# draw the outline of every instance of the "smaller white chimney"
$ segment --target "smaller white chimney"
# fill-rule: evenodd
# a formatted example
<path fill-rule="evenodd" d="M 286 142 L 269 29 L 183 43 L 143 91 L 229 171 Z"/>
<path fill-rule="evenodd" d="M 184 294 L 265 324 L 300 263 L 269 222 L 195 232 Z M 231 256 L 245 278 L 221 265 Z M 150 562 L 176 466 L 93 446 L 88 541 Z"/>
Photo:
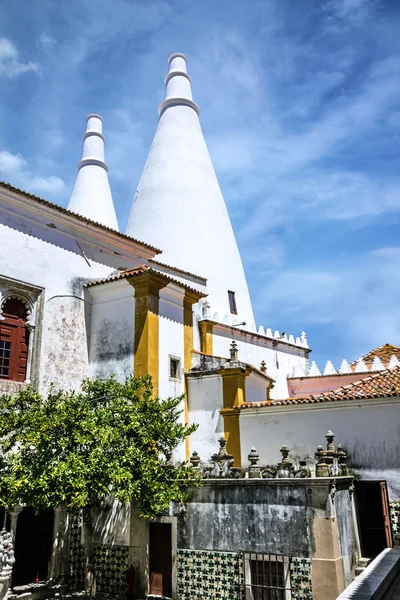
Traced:
<path fill-rule="evenodd" d="M 83 139 L 82 157 L 78 165 L 79 170 L 76 181 L 67 209 L 94 221 L 118 231 L 118 225 L 110 187 L 108 179 L 108 167 L 105 162 L 104 147 L 104 137 L 102 133 L 102 116 L 95 114 L 89 114 L 86 119 L 86 129 Z"/>

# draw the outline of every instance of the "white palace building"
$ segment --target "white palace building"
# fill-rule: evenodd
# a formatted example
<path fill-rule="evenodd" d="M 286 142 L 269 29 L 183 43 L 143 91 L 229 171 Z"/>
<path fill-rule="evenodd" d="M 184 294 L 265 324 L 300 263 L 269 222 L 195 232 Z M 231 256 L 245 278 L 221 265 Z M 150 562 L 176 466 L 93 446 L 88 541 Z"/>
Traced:
<path fill-rule="evenodd" d="M 182 407 L 184 421 L 200 425 L 174 459 L 187 461 L 194 450 L 204 457 L 212 456 L 223 434 L 237 466 L 246 465 L 251 446 L 255 446 L 263 464 L 280 460 L 279 448 L 283 443 L 291 447 L 293 456 L 314 458 L 314 452 L 328 428 L 336 432 L 363 478 L 387 480 L 391 501 L 400 501 L 400 479 L 394 457 L 399 456 L 400 399 L 399 348 L 386 344 L 355 363 L 343 362 L 338 371 L 329 362 L 323 373 L 309 359 L 310 350 L 305 332 L 287 335 L 255 323 L 249 291 L 237 243 L 199 121 L 199 108 L 193 99 L 185 55 L 178 53 L 169 56 L 169 70 L 165 78 L 165 97 L 159 107 L 159 123 L 134 197 L 126 232 L 119 232 L 104 152 L 103 117 L 93 113 L 87 117 L 77 178 L 67 209 L 1 182 L 0 188 L 0 393 L 14 392 L 29 384 L 44 393 L 52 383 L 58 388 L 77 388 L 84 377 L 152 375 L 155 394 L 161 397 L 184 395 Z"/>

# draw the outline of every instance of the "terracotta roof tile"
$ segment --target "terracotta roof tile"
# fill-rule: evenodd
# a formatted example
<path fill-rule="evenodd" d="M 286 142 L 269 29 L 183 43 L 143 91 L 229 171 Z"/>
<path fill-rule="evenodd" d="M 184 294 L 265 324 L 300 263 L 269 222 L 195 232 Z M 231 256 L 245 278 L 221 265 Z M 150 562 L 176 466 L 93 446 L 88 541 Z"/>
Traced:
<path fill-rule="evenodd" d="M 193 292 L 199 295 L 199 298 L 204 297 L 207 295 L 192 287 L 162 272 L 152 268 L 145 264 L 138 267 L 132 269 L 121 271 L 116 274 L 106 278 L 87 283 L 84 287 L 91 287 L 119 280 L 137 276 L 147 273 L 151 273 L 161 277 L 168 281 L 177 285 L 183 288 Z"/>
<path fill-rule="evenodd" d="M 385 368 L 387 368 L 392 355 L 395 355 L 400 362 L 400 347 L 387 343 L 371 351 L 361 358 L 367 366 L 371 368 L 374 358 L 376 357 L 380 358 Z M 351 362 L 351 367 L 354 371 L 357 361 Z"/>
<path fill-rule="evenodd" d="M 349 400 L 355 400 L 375 398 L 400 397 L 400 365 L 366 377 L 333 391 L 314 395 L 276 400 L 271 400 L 260 403 L 248 403 L 241 405 L 241 409 L 273 406 L 307 404 L 326 402 L 333 402 Z"/>
<path fill-rule="evenodd" d="M 163 251 L 147 243 L 138 240 L 92 220 L 87 218 L 49 201 L 43 199 L 37 196 L 15 187 L 5 182 L 0 181 L 0 188 L 3 188 L 15 193 L 21 194 L 30 199 L 42 205 L 58 211 L 59 212 L 73 217 L 85 223 L 90 224 L 114 234 L 127 240 L 135 242 L 145 248 L 152 250 L 156 254 L 161 254 Z"/>

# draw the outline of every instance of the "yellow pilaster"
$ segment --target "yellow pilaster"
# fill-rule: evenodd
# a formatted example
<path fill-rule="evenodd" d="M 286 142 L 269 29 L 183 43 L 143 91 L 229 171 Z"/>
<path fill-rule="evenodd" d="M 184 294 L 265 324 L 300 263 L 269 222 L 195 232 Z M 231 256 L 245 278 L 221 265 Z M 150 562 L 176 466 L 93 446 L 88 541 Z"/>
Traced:
<path fill-rule="evenodd" d="M 237 407 L 246 402 L 245 383 L 245 379 L 249 372 L 241 367 L 232 369 L 223 369 L 217 372 L 222 376 L 223 396 L 223 408 L 220 412 L 224 420 L 224 434 L 227 441 L 227 451 L 234 456 L 235 461 L 234 466 L 241 466 L 240 421 L 239 423 L 240 413 Z"/>
<path fill-rule="evenodd" d="M 189 290 L 185 290 L 185 295 L 183 301 L 184 340 L 184 371 L 186 372 L 190 370 L 192 366 L 193 336 L 193 304 L 199 301 L 200 296 Z M 185 377 L 185 386 L 184 413 L 185 423 L 188 425 L 189 415 L 187 382 Z M 190 456 L 190 451 L 189 438 L 185 437 L 185 446 L 186 460 L 189 460 Z"/>
<path fill-rule="evenodd" d="M 208 355 L 213 355 L 213 323 L 206 321 L 200 321 L 201 335 L 201 352 Z"/>
<path fill-rule="evenodd" d="M 135 277 L 128 281 L 135 287 L 135 329 L 134 352 L 134 375 L 141 376 L 148 374 L 152 376 L 154 394 L 158 396 L 159 382 L 159 291 L 168 284 L 168 281 L 158 275 L 146 273 L 139 277 Z"/>

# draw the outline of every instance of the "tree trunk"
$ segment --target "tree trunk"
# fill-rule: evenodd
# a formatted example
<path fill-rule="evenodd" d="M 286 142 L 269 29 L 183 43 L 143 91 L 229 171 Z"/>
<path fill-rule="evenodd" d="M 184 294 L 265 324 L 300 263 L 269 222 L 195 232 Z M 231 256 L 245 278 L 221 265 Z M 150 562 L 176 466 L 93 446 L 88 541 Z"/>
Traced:
<path fill-rule="evenodd" d="M 85 595 L 93 598 L 96 594 L 96 581 L 94 564 L 95 560 L 94 530 L 91 513 L 89 506 L 83 509 L 83 521 L 84 543 L 85 573 Z"/>

